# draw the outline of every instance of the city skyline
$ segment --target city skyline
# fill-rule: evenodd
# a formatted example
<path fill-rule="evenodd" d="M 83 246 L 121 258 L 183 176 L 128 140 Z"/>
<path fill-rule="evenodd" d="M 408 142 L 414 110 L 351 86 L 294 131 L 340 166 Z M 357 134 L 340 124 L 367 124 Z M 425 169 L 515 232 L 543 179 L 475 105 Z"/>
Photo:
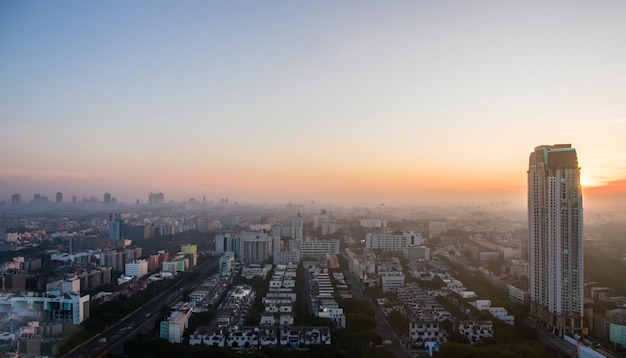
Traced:
<path fill-rule="evenodd" d="M 37 192 L 53 200 L 60 191 L 66 203 L 71 196 L 100 198 L 107 191 L 123 202 L 145 201 L 150 192 L 164 192 L 166 201 L 226 197 L 242 202 L 330 202 L 344 204 L 414 204 L 438 202 L 509 202 L 518 207 L 525 207 L 527 148 L 540 144 L 573 143 L 578 151 L 585 206 L 621 204 L 626 196 L 626 78 L 626 46 L 619 35 L 626 33 L 625 2 L 596 4 L 580 1 L 560 4 L 475 2 L 471 4 L 417 1 L 386 4 L 359 2 L 300 4 L 277 2 L 272 4 L 189 2 L 184 5 L 158 1 L 100 4 L 71 1 L 32 3 L 8 1 L 0 3 L 0 83 L 0 201 L 11 202 L 11 194 L 20 193 L 25 203 Z"/>

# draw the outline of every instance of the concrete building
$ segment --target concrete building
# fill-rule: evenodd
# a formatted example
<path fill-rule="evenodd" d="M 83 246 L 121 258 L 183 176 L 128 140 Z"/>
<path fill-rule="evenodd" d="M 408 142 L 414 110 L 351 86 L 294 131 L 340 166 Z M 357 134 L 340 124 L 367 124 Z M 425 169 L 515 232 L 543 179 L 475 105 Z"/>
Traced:
<path fill-rule="evenodd" d="M 432 342 L 443 343 L 447 341 L 447 339 L 442 331 L 438 322 L 409 322 L 409 338 L 414 345 L 420 346 L 427 342 Z"/>
<path fill-rule="evenodd" d="M 148 261 L 144 260 L 135 260 L 125 264 L 125 276 L 132 276 L 138 278 L 140 278 L 148 274 Z"/>
<path fill-rule="evenodd" d="M 188 261 L 188 259 L 184 258 L 179 258 L 175 257 L 172 261 L 164 261 L 162 264 L 162 271 L 167 272 L 182 272 L 186 271 L 187 267 L 189 266 Z"/>
<path fill-rule="evenodd" d="M 19 292 L 26 290 L 26 283 L 27 275 L 26 271 L 20 270 L 11 270 L 0 275 L 0 288 L 2 291 Z"/>
<path fill-rule="evenodd" d="M 621 345 L 622 347 L 626 347 L 626 309 L 622 308 L 623 309 L 616 309 L 608 311 L 609 331 L 609 341 Z"/>
<path fill-rule="evenodd" d="M 90 295 L 79 296 L 81 294 L 70 293 L 66 293 L 58 295 L 27 292 L 25 296 L 0 295 L 0 311 L 7 312 L 14 310 L 40 310 L 45 321 L 54 322 L 70 322 L 75 325 L 79 325 L 89 317 L 89 307 Z"/>
<path fill-rule="evenodd" d="M 150 193 L 149 196 L 148 201 L 149 205 L 160 205 L 164 203 L 164 194 L 162 193 Z"/>
<path fill-rule="evenodd" d="M 580 183 L 580 169 L 578 165 L 576 150 L 568 144 L 550 146 L 546 145 L 539 146 L 530 154 L 528 176 L 529 260 L 529 289 L 532 314 L 551 325 L 563 330 L 583 329 L 583 218 L 582 195 Z"/>
<path fill-rule="evenodd" d="M 19 194 L 13 194 L 11 197 L 11 201 L 12 205 L 20 205 L 21 203 L 21 195 Z"/>
<path fill-rule="evenodd" d="M 112 269 L 117 271 L 121 271 L 125 269 L 125 256 L 126 256 L 125 252 L 107 251 L 100 254 L 100 264 L 112 267 Z"/>
<path fill-rule="evenodd" d="M 399 287 L 404 286 L 405 280 L 405 275 L 401 272 L 386 272 L 380 274 L 380 281 L 381 287 L 383 292 L 394 292 Z"/>
<path fill-rule="evenodd" d="M 227 276 L 231 275 L 233 267 L 234 257 L 234 253 L 230 252 L 226 252 L 220 257 L 218 267 L 218 272 L 220 276 Z"/>
<path fill-rule="evenodd" d="M 421 246 L 421 236 L 411 231 L 412 232 L 405 233 L 401 235 L 383 234 L 376 234 L 368 233 L 366 236 L 366 240 L 365 249 L 379 249 L 385 251 L 403 251 L 410 246 Z"/>
<path fill-rule="evenodd" d="M 71 293 L 80 294 L 81 283 L 80 279 L 75 277 L 76 278 L 71 278 L 60 280 L 50 283 L 46 283 L 46 292 L 53 292 L 58 295 L 66 293 Z"/>
<path fill-rule="evenodd" d="M 298 241 L 298 248 L 300 252 L 301 258 L 323 258 L 330 254 L 340 254 L 340 245 L 339 240 L 305 240 L 303 241 Z"/>
<path fill-rule="evenodd" d="M 406 248 L 406 253 L 405 257 L 412 261 L 426 261 L 430 260 L 430 248 L 423 246 L 411 246 Z"/>
<path fill-rule="evenodd" d="M 271 254 L 271 237 L 265 233 L 250 233 L 246 232 L 241 234 L 240 249 L 241 254 L 239 260 L 244 264 L 253 263 L 260 263 L 268 259 Z M 237 259 L 236 254 L 235 257 Z"/>
<path fill-rule="evenodd" d="M 182 341 L 185 329 L 188 327 L 188 320 L 192 313 L 192 308 L 185 308 L 187 309 L 178 310 L 172 313 L 168 319 L 161 322 L 160 325 L 160 337 L 168 340 L 173 343 L 182 343 Z"/>
<path fill-rule="evenodd" d="M 181 246 L 181 253 L 188 256 L 190 259 L 190 263 L 194 268 L 197 264 L 198 254 L 198 249 L 197 245 L 186 244 Z"/>

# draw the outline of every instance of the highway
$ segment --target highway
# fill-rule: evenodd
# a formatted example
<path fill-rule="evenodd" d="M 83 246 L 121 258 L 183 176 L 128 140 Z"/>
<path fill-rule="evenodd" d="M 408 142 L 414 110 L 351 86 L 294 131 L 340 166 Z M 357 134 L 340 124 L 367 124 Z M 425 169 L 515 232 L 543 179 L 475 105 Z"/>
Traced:
<path fill-rule="evenodd" d="M 194 287 L 198 281 L 198 278 L 189 277 L 178 282 L 174 285 L 154 298 L 146 304 L 133 312 L 118 322 L 109 326 L 102 332 L 74 349 L 63 357 L 84 358 L 95 356 L 105 356 L 106 352 L 120 350 L 123 342 L 135 336 L 136 334 L 146 321 L 154 322 L 153 316 L 159 312 L 163 306 L 167 306 L 186 291 Z M 194 271 L 198 273 L 203 277 L 218 265 L 219 257 L 212 257 L 206 262 L 198 266 Z M 101 343 L 102 338 L 106 339 L 106 343 Z"/>

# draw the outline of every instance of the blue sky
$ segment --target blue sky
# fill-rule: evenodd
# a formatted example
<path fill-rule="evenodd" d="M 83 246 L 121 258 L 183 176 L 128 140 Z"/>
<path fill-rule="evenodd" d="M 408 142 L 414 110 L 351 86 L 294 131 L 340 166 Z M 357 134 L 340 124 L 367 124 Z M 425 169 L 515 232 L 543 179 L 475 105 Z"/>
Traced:
<path fill-rule="evenodd" d="M 536 145 L 566 142 L 577 148 L 586 184 L 599 185 L 626 178 L 626 67 L 625 21 L 626 3 L 619 1 L 588 2 L 402 1 L 388 3 L 369 1 L 320 2 L 132 1 L 90 2 L 78 1 L 3 1 L 0 5 L 0 154 L 0 201 L 17 191 L 24 194 L 64 192 L 86 197 L 108 191 L 126 200 L 145 197 L 149 191 L 164 191 L 173 199 L 232 196 L 241 200 L 418 201 L 423 198 L 520 199 L 523 195 L 528 155 Z"/>

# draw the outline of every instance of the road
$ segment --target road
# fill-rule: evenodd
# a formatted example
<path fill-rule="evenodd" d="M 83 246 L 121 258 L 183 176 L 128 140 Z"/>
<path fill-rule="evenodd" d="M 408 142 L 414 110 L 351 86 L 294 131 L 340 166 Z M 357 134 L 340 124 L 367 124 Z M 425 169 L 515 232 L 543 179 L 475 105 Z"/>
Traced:
<path fill-rule="evenodd" d="M 137 334 L 140 328 L 146 326 L 144 323 L 148 320 L 155 322 L 151 318 L 154 314 L 158 313 L 162 307 L 169 304 L 187 290 L 194 286 L 198 279 L 190 277 L 180 281 L 159 295 L 118 322 L 107 327 L 105 331 L 94 337 L 90 340 L 77 347 L 64 357 L 70 357 L 83 358 L 95 356 L 103 356 L 110 351 L 119 351 L 123 343 Z M 206 262 L 198 266 L 194 271 L 203 276 L 218 265 L 219 257 L 212 257 Z M 106 343 L 98 343 L 103 338 L 107 339 Z"/>
<path fill-rule="evenodd" d="M 539 336 L 539 340 L 545 345 L 549 346 L 571 357 L 577 357 L 577 348 L 563 339 L 556 336 L 539 324 L 533 320 L 529 318 L 527 318 L 524 323 L 531 327 L 537 332 Z"/>
<path fill-rule="evenodd" d="M 377 323 L 376 331 L 381 337 L 383 341 L 391 341 L 391 344 L 383 345 L 384 349 L 393 353 L 396 358 L 414 358 L 414 355 L 409 352 L 400 342 L 393 329 L 389 324 L 384 315 L 377 304 L 373 303 L 369 297 L 365 296 L 362 292 L 362 284 L 354 274 L 350 273 L 346 276 L 351 286 L 351 292 L 354 299 L 369 301 L 375 310 L 375 319 Z"/>

